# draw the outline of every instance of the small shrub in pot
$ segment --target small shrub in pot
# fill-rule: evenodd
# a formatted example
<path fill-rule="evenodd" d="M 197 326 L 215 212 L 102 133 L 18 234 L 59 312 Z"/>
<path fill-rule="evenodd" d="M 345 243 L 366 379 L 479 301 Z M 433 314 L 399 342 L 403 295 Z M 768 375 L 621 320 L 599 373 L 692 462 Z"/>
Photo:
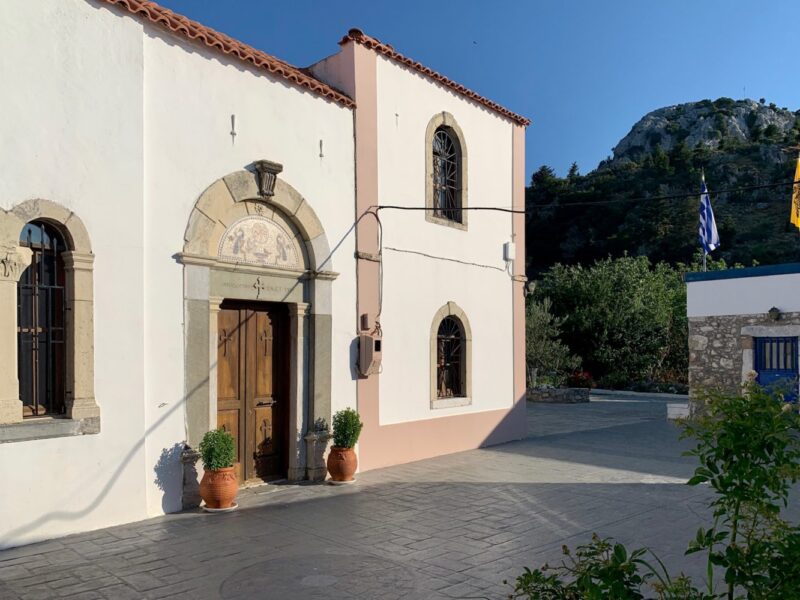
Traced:
<path fill-rule="evenodd" d="M 207 432 L 199 445 L 199 449 L 205 472 L 200 484 L 200 493 L 207 509 L 227 509 L 233 507 L 238 490 L 238 482 L 234 470 L 234 463 L 236 455 L 235 443 L 232 435 L 222 429 L 218 429 Z"/>
<path fill-rule="evenodd" d="M 327 468 L 333 482 L 343 483 L 355 481 L 353 477 L 357 469 L 357 457 L 353 449 L 357 442 L 363 426 L 357 411 L 348 408 L 336 413 L 333 418 L 333 446 L 330 451 L 327 461 Z"/>

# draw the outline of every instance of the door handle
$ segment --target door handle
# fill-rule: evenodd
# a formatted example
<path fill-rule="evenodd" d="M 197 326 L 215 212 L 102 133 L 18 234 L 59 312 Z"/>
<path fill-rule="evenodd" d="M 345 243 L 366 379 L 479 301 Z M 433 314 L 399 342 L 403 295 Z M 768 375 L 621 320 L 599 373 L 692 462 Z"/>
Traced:
<path fill-rule="evenodd" d="M 275 400 L 269 400 L 267 401 L 259 401 L 256 405 L 256 406 L 261 407 L 272 407 L 277 405 L 279 403 Z"/>

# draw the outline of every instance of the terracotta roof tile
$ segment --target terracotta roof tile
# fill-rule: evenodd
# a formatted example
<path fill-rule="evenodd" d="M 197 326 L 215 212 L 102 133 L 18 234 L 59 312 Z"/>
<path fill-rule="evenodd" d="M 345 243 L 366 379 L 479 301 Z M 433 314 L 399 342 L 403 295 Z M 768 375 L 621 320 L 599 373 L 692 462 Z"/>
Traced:
<path fill-rule="evenodd" d="M 318 80 L 306 72 L 259 50 L 167 9 L 151 1 L 143 0 L 101 0 L 106 3 L 117 6 L 154 24 L 164 27 L 174 33 L 181 35 L 249 63 L 270 73 L 288 80 L 319 95 L 350 108 L 355 106 L 354 101 L 342 92 Z"/>
<path fill-rule="evenodd" d="M 352 41 L 380 53 L 417 71 L 453 90 L 521 125 L 526 126 L 530 124 L 530 120 L 509 110 L 498 104 L 455 82 L 424 65 L 397 52 L 391 45 L 385 44 L 374 38 L 365 34 L 361 30 L 354 28 L 349 31 L 339 43 L 343 44 Z"/>

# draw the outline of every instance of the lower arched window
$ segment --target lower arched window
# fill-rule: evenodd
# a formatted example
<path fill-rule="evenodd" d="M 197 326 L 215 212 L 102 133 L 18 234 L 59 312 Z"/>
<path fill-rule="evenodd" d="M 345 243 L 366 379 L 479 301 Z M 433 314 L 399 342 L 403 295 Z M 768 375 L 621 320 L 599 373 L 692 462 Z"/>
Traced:
<path fill-rule="evenodd" d="M 461 322 L 455 317 L 449 316 L 441 320 L 437 335 L 437 398 L 444 398 L 465 397 L 466 393 L 464 385 L 465 378 L 463 371 L 464 366 L 465 338 Z"/>
<path fill-rule="evenodd" d="M 431 378 L 430 387 L 432 409 L 470 405 L 472 401 L 471 380 L 472 340 L 471 329 L 466 315 L 462 309 L 453 302 L 449 302 L 437 311 L 431 325 Z"/>
<path fill-rule="evenodd" d="M 23 406 L 23 417 L 50 415 L 61 415 L 66 412 L 65 395 L 66 371 L 66 322 L 65 313 L 66 301 L 64 261 L 62 254 L 67 249 L 64 238 L 56 228 L 42 221 L 32 221 L 24 226 L 20 236 L 20 246 L 29 247 L 32 253 L 31 264 L 22 272 L 18 285 L 18 372 L 20 396 Z"/>

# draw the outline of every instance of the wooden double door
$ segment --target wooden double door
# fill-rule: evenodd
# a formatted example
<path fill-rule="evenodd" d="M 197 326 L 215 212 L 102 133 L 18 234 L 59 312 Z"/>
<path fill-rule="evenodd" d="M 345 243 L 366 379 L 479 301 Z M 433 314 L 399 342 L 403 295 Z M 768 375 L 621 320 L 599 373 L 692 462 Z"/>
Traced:
<path fill-rule="evenodd" d="M 262 303 L 240 303 L 227 301 L 222 304 L 218 318 L 217 381 L 217 424 L 233 435 L 236 442 L 237 454 L 236 470 L 239 481 L 283 479 L 287 476 L 288 463 L 289 383 L 289 357 L 288 312 L 285 305 Z"/>

